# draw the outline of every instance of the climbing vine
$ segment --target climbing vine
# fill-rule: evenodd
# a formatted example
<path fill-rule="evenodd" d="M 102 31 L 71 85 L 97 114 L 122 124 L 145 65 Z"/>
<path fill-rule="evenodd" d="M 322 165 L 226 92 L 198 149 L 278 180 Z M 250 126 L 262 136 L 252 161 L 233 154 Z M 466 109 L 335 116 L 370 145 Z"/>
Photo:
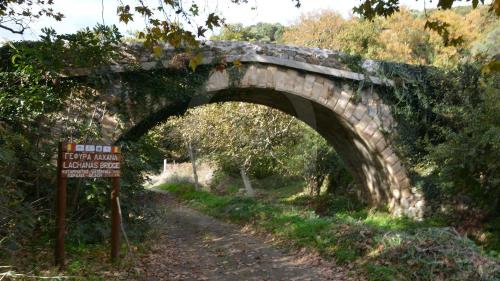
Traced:
<path fill-rule="evenodd" d="M 500 92 L 499 77 L 498 73 L 485 73 L 481 71 L 481 63 L 460 65 L 453 69 L 442 69 L 401 64 L 381 64 L 380 74 L 395 82 L 395 88 L 380 88 L 379 92 L 386 104 L 390 104 L 393 117 L 397 120 L 398 136 L 395 140 L 395 147 L 410 169 L 415 185 L 425 191 L 427 198 L 434 199 L 437 207 L 446 202 L 451 205 L 458 202 L 465 203 L 472 209 L 477 208 L 486 216 L 494 216 L 498 209 L 498 197 L 494 194 L 500 194 L 498 186 L 500 167 L 496 160 L 499 156 L 497 146 L 500 136 L 498 113 L 500 109 L 498 94 Z"/>

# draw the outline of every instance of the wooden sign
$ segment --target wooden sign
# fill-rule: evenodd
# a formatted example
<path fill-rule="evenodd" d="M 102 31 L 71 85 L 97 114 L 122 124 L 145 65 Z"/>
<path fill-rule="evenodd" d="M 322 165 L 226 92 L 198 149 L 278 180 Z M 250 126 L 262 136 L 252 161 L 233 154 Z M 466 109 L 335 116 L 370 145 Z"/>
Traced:
<path fill-rule="evenodd" d="M 93 178 L 100 177 L 120 177 L 121 156 L 119 147 L 115 146 L 108 146 L 89 144 L 81 144 L 70 143 L 62 145 L 62 150 L 61 176 L 67 178 L 84 178 L 89 177 Z"/>
<path fill-rule="evenodd" d="M 68 178 L 90 178 L 105 177 L 112 178 L 111 205 L 111 261 L 118 261 L 120 250 L 120 231 L 121 219 L 119 210 L 120 172 L 122 158 L 119 146 L 112 146 L 89 144 L 63 143 L 59 143 L 57 167 L 57 185 L 55 251 L 55 264 L 62 268 L 65 266 L 65 250 L 64 241 L 66 229 L 65 228 L 65 218 L 67 195 L 67 182 Z"/>

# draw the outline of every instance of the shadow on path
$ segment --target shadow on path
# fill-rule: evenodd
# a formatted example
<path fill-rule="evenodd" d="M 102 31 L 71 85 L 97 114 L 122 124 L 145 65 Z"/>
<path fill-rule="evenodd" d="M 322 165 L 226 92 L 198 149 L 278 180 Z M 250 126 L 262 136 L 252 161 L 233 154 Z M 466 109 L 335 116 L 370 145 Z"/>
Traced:
<path fill-rule="evenodd" d="M 152 251 L 141 258 L 140 264 L 142 280 L 260 280 L 299 280 L 303 281 L 312 280 L 357 280 L 346 276 L 346 269 L 311 255 L 300 256 L 286 253 L 276 248 L 262 239 L 243 232 L 240 227 L 222 222 L 179 204 L 170 195 L 163 193 L 158 193 L 158 198 L 168 208 L 164 213 L 159 238 L 154 243 Z"/>

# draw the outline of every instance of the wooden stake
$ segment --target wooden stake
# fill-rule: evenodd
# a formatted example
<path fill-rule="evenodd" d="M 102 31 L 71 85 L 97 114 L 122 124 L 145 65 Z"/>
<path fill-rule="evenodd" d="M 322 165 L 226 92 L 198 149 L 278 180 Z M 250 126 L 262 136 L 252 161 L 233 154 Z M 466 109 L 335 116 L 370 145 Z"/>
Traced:
<path fill-rule="evenodd" d="M 63 144 L 64 143 L 60 142 L 58 148 L 57 173 L 57 189 L 56 212 L 56 217 L 55 250 L 55 265 L 62 269 L 65 267 L 65 247 L 64 243 L 65 231 L 65 216 L 67 196 L 67 179 L 63 177 L 61 172 L 62 168 L 63 156 Z"/>
<path fill-rule="evenodd" d="M 111 244 L 111 258 L 112 262 L 117 262 L 119 258 L 120 248 L 120 230 L 121 218 L 119 212 L 118 201 L 117 199 L 119 195 L 120 189 L 120 178 L 115 176 L 112 180 L 112 187 L 113 189 L 111 193 L 112 213 L 112 221 Z"/>

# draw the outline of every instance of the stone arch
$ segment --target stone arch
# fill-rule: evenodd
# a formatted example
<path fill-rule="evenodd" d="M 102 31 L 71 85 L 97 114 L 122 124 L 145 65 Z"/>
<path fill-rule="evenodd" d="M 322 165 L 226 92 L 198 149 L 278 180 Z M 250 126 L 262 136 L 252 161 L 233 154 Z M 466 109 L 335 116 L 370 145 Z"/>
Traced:
<path fill-rule="evenodd" d="M 321 75 L 273 65 L 253 64 L 243 69 L 239 77 L 235 79 L 225 70 L 213 72 L 206 83 L 207 98 L 206 102 L 231 101 L 241 101 L 266 105 L 283 111 L 296 117 L 311 126 L 332 144 L 358 182 L 368 191 L 369 199 L 373 205 L 387 205 L 392 213 L 398 215 L 405 214 L 415 216 L 421 216 L 417 203 L 421 200 L 421 196 L 411 190 L 410 181 L 402 162 L 393 150 L 389 137 L 395 125 L 388 106 L 384 104 L 372 87 L 362 89 L 360 93 L 348 83 Z M 357 103 L 358 95 L 362 96 Z"/>
<path fill-rule="evenodd" d="M 313 127 L 333 145 L 359 184 L 368 192 L 371 203 L 375 205 L 387 205 L 393 214 L 419 217 L 423 215 L 423 196 L 411 188 L 410 180 L 403 163 L 392 147 L 391 140 L 396 131 L 397 127 L 391 115 L 390 108 L 377 94 L 379 87 L 391 87 L 393 82 L 376 76 L 377 63 L 370 61 L 359 62 L 357 67 L 363 69 L 364 74 L 354 72 L 344 63 L 345 55 L 335 51 L 256 43 L 238 42 L 208 42 L 198 50 L 205 57 L 202 63 L 213 67 L 205 82 L 190 101 L 170 101 L 164 98 L 144 96 L 145 109 L 133 109 L 128 99 L 129 95 L 118 80 L 112 91 L 104 99 L 113 99 L 117 105 L 132 113 L 121 120 L 123 124 L 121 132 L 148 130 L 156 121 L 160 121 L 170 115 L 181 114 L 189 107 L 211 102 L 228 101 L 242 101 L 266 105 L 291 114 Z M 166 46 L 161 56 L 157 57 L 138 45 L 126 45 L 123 50 L 126 54 L 125 59 L 107 67 L 107 70 L 119 73 L 131 73 L 159 68 L 178 69 L 183 67 L 190 55 Z M 71 69 L 69 76 L 85 76 L 91 72 L 87 69 Z M 114 128 L 119 121 L 110 111 L 105 120 L 112 125 L 107 127 Z M 121 135 L 114 129 L 103 136 L 113 134 L 112 139 L 116 139 Z"/>

